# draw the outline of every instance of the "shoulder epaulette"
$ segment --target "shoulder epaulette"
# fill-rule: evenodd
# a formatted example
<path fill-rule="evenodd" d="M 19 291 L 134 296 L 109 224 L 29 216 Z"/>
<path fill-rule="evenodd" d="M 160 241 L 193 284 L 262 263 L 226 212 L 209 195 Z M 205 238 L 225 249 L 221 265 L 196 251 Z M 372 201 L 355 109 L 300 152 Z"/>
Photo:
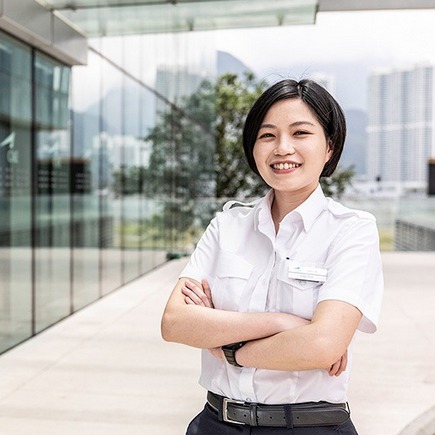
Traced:
<path fill-rule="evenodd" d="M 257 201 L 246 203 L 240 201 L 234 200 L 226 202 L 223 207 L 223 211 L 232 210 L 230 209 L 243 207 L 246 208 L 252 208 L 256 205 Z"/>
<path fill-rule="evenodd" d="M 334 215 L 346 217 L 347 216 L 353 216 L 365 219 L 376 220 L 372 214 L 368 212 L 356 209 L 349 208 L 337 202 L 330 199 L 328 202 L 328 208 Z"/>

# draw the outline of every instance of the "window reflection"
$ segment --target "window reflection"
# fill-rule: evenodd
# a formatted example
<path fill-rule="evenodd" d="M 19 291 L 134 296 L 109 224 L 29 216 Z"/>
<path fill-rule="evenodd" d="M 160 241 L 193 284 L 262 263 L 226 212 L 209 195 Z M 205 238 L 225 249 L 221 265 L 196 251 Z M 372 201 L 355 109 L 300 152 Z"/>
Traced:
<path fill-rule="evenodd" d="M 197 190 L 205 193 L 202 177 L 211 172 L 203 166 L 211 166 L 214 142 L 181 111 L 174 110 L 174 104 L 193 93 L 200 77 L 190 74 L 184 65 L 157 66 L 172 54 L 168 48 L 174 38 L 139 37 L 94 41 L 96 46 L 112 53 L 108 59 L 96 49 L 89 51 L 88 65 L 70 68 L 0 32 L 0 348 L 2 352 L 166 261 L 169 252 L 188 251 L 197 235 L 192 229 L 204 224 L 197 214 L 208 220 L 197 200 Z M 189 40 L 180 36 L 179 56 L 189 62 Z M 200 162 L 201 177 L 191 178 L 192 162 Z M 156 91 L 148 82 L 154 71 L 159 71 L 155 87 L 164 86 Z M 133 63 L 128 55 L 136 55 L 138 45 L 143 53 Z M 201 149 L 200 159 L 194 156 Z"/>
<path fill-rule="evenodd" d="M 101 276 L 102 294 L 107 294 L 122 285 L 122 252 L 121 248 L 122 242 L 122 192 L 115 190 L 115 174 L 120 173 L 122 162 L 122 109 L 123 105 L 122 84 L 122 74 L 111 65 L 103 62 L 102 71 L 102 81 L 101 118 L 102 123 L 99 138 L 100 162 L 100 181 L 99 185 L 100 197 L 101 223 Z"/>
<path fill-rule="evenodd" d="M 100 123 L 100 104 L 94 99 L 88 100 L 100 87 L 101 76 L 99 69 L 101 65 L 100 58 L 89 52 L 88 65 L 83 67 L 75 67 L 72 79 L 72 86 L 78 86 L 82 91 L 74 94 L 74 109 L 72 118 L 73 134 L 71 175 L 72 201 L 72 263 L 73 309 L 76 310 L 96 300 L 100 295 L 99 281 L 100 277 L 100 260 L 99 256 L 100 238 L 99 182 L 100 166 L 100 156 L 98 142 Z"/>
<path fill-rule="evenodd" d="M 70 261 L 70 169 L 70 145 L 68 104 L 69 86 L 69 68 L 37 53 L 34 66 L 35 106 L 36 192 L 35 199 L 35 284 L 35 331 L 39 331 L 70 314 L 70 284 L 71 280 Z"/>
<path fill-rule="evenodd" d="M 30 129 L 31 123 L 30 106 L 22 103 L 31 99 L 31 50 L 0 33 L 0 200 L 0 352 L 30 336 L 32 331 L 31 326 L 31 267 L 31 164 Z"/>

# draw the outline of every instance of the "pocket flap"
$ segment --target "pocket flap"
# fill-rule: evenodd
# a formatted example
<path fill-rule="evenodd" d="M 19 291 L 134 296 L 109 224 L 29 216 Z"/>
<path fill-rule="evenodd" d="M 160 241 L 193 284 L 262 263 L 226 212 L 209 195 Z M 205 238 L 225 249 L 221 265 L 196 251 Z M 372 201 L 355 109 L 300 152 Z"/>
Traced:
<path fill-rule="evenodd" d="M 286 282 L 287 282 L 292 286 L 297 288 L 300 290 L 308 290 L 312 289 L 321 285 L 323 283 L 317 282 L 304 280 L 300 280 L 292 278 L 287 278 Z"/>
<path fill-rule="evenodd" d="M 222 251 L 220 251 L 219 256 L 217 261 L 216 272 L 217 277 L 233 277 L 245 279 L 249 278 L 251 274 L 253 269 L 253 265 L 241 257 L 233 253 Z"/>

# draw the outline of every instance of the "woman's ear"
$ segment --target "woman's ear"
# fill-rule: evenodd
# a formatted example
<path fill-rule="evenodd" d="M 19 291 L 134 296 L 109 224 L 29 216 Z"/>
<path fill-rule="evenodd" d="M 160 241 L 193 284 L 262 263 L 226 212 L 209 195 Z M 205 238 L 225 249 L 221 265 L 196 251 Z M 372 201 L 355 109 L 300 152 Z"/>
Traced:
<path fill-rule="evenodd" d="M 327 150 L 326 154 L 325 163 L 327 163 L 331 158 L 333 154 L 334 149 L 333 142 L 330 140 L 332 139 L 327 139 Z"/>

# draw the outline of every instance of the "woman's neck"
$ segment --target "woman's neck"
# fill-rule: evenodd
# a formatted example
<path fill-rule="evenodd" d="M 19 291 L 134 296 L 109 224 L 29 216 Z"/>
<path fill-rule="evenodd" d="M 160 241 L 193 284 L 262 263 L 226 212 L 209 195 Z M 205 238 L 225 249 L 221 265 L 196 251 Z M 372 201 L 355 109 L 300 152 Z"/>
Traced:
<path fill-rule="evenodd" d="M 280 222 L 282 221 L 287 214 L 294 210 L 299 206 L 315 191 L 311 189 L 306 191 L 292 192 L 282 192 L 274 191 L 274 198 L 272 203 L 271 212 L 272 218 L 274 222 L 276 233 L 278 232 Z"/>

